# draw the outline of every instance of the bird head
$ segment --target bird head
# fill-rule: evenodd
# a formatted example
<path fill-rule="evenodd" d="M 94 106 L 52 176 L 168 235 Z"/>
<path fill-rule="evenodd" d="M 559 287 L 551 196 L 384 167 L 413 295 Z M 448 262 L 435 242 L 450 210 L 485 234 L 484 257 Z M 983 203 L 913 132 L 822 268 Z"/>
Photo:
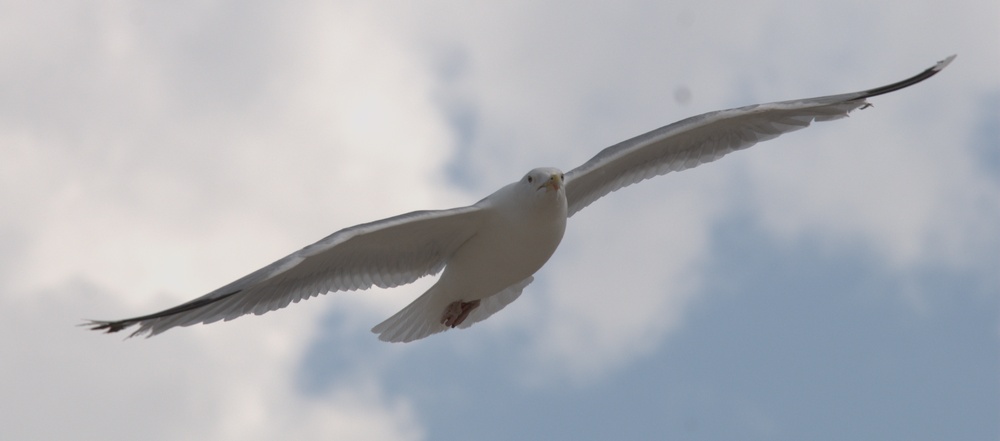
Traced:
<path fill-rule="evenodd" d="M 559 170 L 554 168 L 538 168 L 531 171 L 523 178 L 525 182 L 533 187 L 536 191 L 540 190 L 551 191 L 557 191 L 563 187 L 564 174 Z"/>

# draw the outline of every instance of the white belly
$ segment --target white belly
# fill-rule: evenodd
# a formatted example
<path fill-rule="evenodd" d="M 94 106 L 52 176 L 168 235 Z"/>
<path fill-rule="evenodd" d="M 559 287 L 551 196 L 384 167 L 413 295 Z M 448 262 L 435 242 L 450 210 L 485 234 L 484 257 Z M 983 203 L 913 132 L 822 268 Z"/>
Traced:
<path fill-rule="evenodd" d="M 565 230 L 565 214 L 563 212 L 542 222 L 536 218 L 531 222 L 515 219 L 496 218 L 489 221 L 489 225 L 463 245 L 449 261 L 438 283 L 442 297 L 450 301 L 469 301 L 483 299 L 529 277 L 544 265 L 558 246 Z"/>

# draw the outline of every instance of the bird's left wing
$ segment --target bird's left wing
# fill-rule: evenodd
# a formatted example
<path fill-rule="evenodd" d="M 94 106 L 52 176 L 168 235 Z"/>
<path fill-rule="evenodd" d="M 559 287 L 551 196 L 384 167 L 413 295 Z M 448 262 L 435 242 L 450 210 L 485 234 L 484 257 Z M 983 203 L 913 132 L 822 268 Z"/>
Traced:
<path fill-rule="evenodd" d="M 85 325 L 112 333 L 136 324 L 140 326 L 131 336 L 143 334 L 155 335 L 173 327 L 233 319 L 249 313 L 260 315 L 326 292 L 366 289 L 372 286 L 387 288 L 410 283 L 421 277 L 439 272 L 456 249 L 477 232 L 482 215 L 482 208 L 478 205 L 447 210 L 418 211 L 344 229 L 212 292 L 172 308 L 148 315 L 116 321 L 91 321 Z"/>
<path fill-rule="evenodd" d="M 852 93 L 755 105 L 711 112 L 685 119 L 606 148 L 589 161 L 565 174 L 568 211 L 570 216 L 606 194 L 635 183 L 674 171 L 678 171 L 716 160 L 729 153 L 807 126 L 814 121 L 827 121 L 845 117 L 851 110 L 867 107 L 867 98 L 895 91 L 923 81 L 945 68 L 955 58 L 954 54 L 915 76 L 883 87 Z"/>

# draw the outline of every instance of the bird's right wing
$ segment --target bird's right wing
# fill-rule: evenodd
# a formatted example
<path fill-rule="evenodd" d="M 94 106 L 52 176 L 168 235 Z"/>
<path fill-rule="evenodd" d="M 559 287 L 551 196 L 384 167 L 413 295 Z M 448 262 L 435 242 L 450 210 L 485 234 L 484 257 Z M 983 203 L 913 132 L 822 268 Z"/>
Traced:
<path fill-rule="evenodd" d="M 808 126 L 812 121 L 826 121 L 845 117 L 852 110 L 868 106 L 866 99 L 910 86 L 931 77 L 943 69 L 954 59 L 954 55 L 915 76 L 886 86 L 859 92 L 755 105 L 711 112 L 685 119 L 622 142 L 603 150 L 587 162 L 565 174 L 568 211 L 570 216 L 601 197 L 626 186 L 666 173 L 683 170 L 716 160 L 727 154 Z"/>
<path fill-rule="evenodd" d="M 421 277 L 439 272 L 456 249 L 476 233 L 483 213 L 480 204 L 447 210 L 418 211 L 344 229 L 216 290 L 175 307 L 149 315 L 114 321 L 90 321 L 91 329 L 113 332 L 135 325 L 140 326 L 131 336 L 143 334 L 155 335 L 173 327 L 233 319 L 249 313 L 259 315 L 326 292 L 366 289 L 372 286 L 387 288 L 410 283 Z"/>

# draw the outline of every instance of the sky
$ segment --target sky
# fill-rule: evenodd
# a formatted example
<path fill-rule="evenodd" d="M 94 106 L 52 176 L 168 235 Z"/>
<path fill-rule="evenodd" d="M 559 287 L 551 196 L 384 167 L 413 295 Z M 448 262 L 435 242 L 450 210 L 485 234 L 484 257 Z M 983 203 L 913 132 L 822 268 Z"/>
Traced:
<path fill-rule="evenodd" d="M 1000 22 L 1000 3 L 973 1 L 721 1 L 475 2 L 41 1 L 0 4 L 0 439 L 268 440 L 663 439 L 691 440 L 1000 439 Z M 939 75 L 911 88 L 872 99 L 873 107 L 753 147 L 701 167 L 656 178 L 606 196 L 571 218 L 561 247 L 518 300 L 482 324 L 408 344 L 383 344 L 368 330 L 431 286 L 432 278 L 396 289 L 328 294 L 263 316 L 173 330 L 148 340 L 96 334 L 77 326 L 85 319 L 117 319 L 157 311 L 205 293 L 344 227 L 409 211 L 469 205 L 537 166 L 576 167 L 604 147 L 688 116 L 721 108 L 862 90 L 910 77 L 953 53 L 959 57 Z"/>

